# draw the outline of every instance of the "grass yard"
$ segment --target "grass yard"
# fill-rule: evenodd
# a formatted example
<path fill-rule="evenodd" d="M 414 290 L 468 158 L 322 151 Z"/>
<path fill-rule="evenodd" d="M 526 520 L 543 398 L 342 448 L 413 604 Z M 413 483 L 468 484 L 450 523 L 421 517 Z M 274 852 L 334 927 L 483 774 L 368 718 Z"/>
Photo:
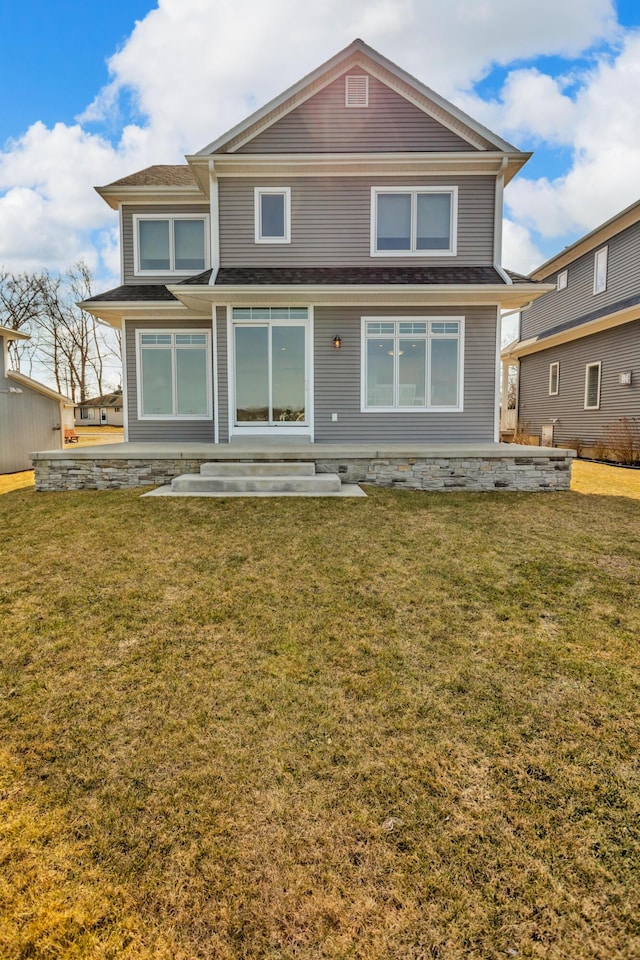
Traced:
<path fill-rule="evenodd" d="M 640 607 L 640 506 L 634 499 L 564 494 L 414 494 L 372 489 L 367 500 L 140 500 L 138 491 L 41 495 L 21 489 L 0 498 L 0 956 L 5 960 L 59 958 L 262 960 L 449 960 L 504 957 L 621 960 L 640 956 Z"/>

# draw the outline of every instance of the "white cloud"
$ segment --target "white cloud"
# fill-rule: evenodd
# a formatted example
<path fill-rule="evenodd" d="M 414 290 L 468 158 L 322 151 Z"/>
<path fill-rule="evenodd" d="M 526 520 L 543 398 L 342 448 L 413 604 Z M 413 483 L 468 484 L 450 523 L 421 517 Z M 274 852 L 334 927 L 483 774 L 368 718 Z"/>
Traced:
<path fill-rule="evenodd" d="M 522 226 L 505 217 L 503 225 L 503 263 L 507 268 L 526 275 L 544 260 L 542 253 L 533 241 L 528 230 Z"/>
<path fill-rule="evenodd" d="M 506 64 L 542 54 L 572 56 L 605 39 L 613 41 L 619 33 L 611 0 L 461 0 L 428 4 L 420 0 L 325 0 L 302 7 L 294 0 L 159 0 L 159 5 L 137 24 L 121 49 L 108 61 L 112 78 L 75 125 L 56 124 L 51 130 L 38 121 L 0 153 L 0 264 L 16 269 L 37 265 L 62 269 L 83 254 L 102 272 L 111 274 L 117 265 L 111 236 L 115 215 L 92 190 L 93 185 L 110 181 L 149 164 L 180 162 L 183 153 L 195 151 L 359 36 L 447 97 L 468 88 L 495 64 Z M 511 116 L 495 126 L 518 123 L 528 105 L 537 118 L 530 136 L 562 137 L 571 112 L 561 85 L 529 70 L 511 78 L 509 97 Z M 114 119 L 129 97 L 138 105 L 139 119 L 123 129 L 115 143 L 87 129 L 89 124 Z M 510 188 L 514 212 L 534 224 L 534 212 L 524 187 L 519 194 Z M 516 259 L 525 260 L 526 242 L 521 236 Z M 90 244 L 92 231 L 101 231 L 97 249 Z M 563 192 L 563 186 L 551 184 L 551 197 Z M 541 183 L 537 188 L 540 205 L 547 188 Z M 554 104 L 552 116 L 544 108 L 545 102 Z M 609 99 L 603 83 L 600 96 Z"/>

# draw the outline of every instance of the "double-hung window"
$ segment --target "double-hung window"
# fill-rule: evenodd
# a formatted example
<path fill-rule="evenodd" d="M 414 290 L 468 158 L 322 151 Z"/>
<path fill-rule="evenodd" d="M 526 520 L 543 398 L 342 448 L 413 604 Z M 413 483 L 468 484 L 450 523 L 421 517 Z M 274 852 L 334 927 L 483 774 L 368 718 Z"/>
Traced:
<path fill-rule="evenodd" d="M 255 187 L 254 192 L 255 243 L 271 243 L 282 244 L 291 242 L 291 217 L 290 213 L 291 203 L 291 191 L 289 187 Z"/>
<path fill-rule="evenodd" d="M 585 372 L 585 388 L 584 409 L 593 410 L 600 408 L 601 374 L 601 362 L 595 362 L 586 365 Z"/>
<path fill-rule="evenodd" d="M 140 275 L 181 274 L 193 274 L 203 270 L 207 267 L 208 251 L 207 231 L 208 217 L 184 215 L 176 216 L 156 215 L 134 216 L 135 260 L 135 272 Z"/>
<path fill-rule="evenodd" d="M 362 411 L 398 411 L 405 412 L 462 410 L 463 364 L 463 339 L 464 319 L 460 317 L 410 318 L 362 318 Z"/>
<path fill-rule="evenodd" d="M 211 357 L 209 332 L 205 330 L 188 331 L 138 331 L 138 409 L 140 418 L 210 419 L 211 414 Z"/>
<path fill-rule="evenodd" d="M 457 187 L 417 187 L 413 188 L 397 187 L 373 187 L 371 195 L 371 256 L 451 256 L 456 254 L 457 238 Z"/>

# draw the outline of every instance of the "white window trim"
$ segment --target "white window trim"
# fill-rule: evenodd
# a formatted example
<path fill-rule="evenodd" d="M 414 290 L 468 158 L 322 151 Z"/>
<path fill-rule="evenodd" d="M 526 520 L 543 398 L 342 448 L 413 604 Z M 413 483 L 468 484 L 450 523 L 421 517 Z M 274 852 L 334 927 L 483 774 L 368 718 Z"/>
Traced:
<path fill-rule="evenodd" d="M 279 186 L 261 187 L 258 186 L 254 188 L 254 239 L 256 244 L 291 244 L 291 188 Z M 262 227 L 261 222 L 261 197 L 266 194 L 276 194 L 284 196 L 284 237 L 261 237 L 261 231 Z"/>
<path fill-rule="evenodd" d="M 165 329 L 155 329 L 138 328 L 136 332 L 136 375 L 137 397 L 137 420 L 172 421 L 210 421 L 213 415 L 212 406 L 212 359 L 211 332 L 210 328 L 188 329 L 177 328 Z M 164 335 L 171 334 L 174 338 L 176 334 L 205 335 L 206 339 L 205 351 L 207 360 L 206 367 L 207 413 L 198 415 L 158 414 L 143 414 L 142 367 L 142 335 Z M 171 345 L 172 355 L 172 404 L 174 411 L 177 405 L 176 398 L 176 368 L 174 360 L 175 352 L 179 348 L 173 339 Z M 167 349 L 168 344 L 159 344 L 157 349 Z M 145 349 L 154 349 L 154 345 L 145 345 Z"/>
<path fill-rule="evenodd" d="M 566 269 L 558 273 L 557 277 L 556 286 L 556 290 L 559 291 L 566 289 L 568 285 L 568 271 Z"/>
<path fill-rule="evenodd" d="M 601 361 L 586 364 L 585 369 L 585 381 L 584 404 L 584 410 L 596 410 L 600 409 L 601 391 Z M 597 403 L 594 405 L 588 405 L 588 390 L 589 370 L 593 368 L 598 368 L 598 374 L 597 397 Z"/>
<path fill-rule="evenodd" d="M 458 190 L 458 186 L 421 186 L 371 186 L 370 241 L 370 257 L 451 257 L 457 255 Z M 447 251 L 442 249 L 430 250 L 415 250 L 415 229 L 417 222 L 416 210 L 418 193 L 429 194 L 451 194 L 451 216 L 450 247 Z M 382 194 L 402 193 L 411 195 L 411 250 L 377 250 L 377 197 Z"/>
<path fill-rule="evenodd" d="M 549 364 L 549 392 L 548 390 L 550 396 L 557 396 L 559 393 L 559 362 L 554 362 Z M 555 390 L 552 389 L 553 377 L 554 368 L 555 368 L 556 386 Z"/>
<path fill-rule="evenodd" d="M 171 269 L 171 264 L 175 263 L 174 236 L 173 222 L 177 221 L 192 220 L 202 221 L 204 225 L 204 270 L 209 269 L 210 265 L 210 237 L 209 214 L 203 213 L 199 214 L 157 213 L 133 214 L 134 276 L 192 276 L 204 271 L 195 269 L 179 270 Z M 170 266 L 169 270 L 141 270 L 140 265 L 139 232 L 139 221 L 161 220 L 170 222 L 169 237 L 169 246 Z"/>
<path fill-rule="evenodd" d="M 607 245 L 594 252 L 593 294 L 595 295 L 605 292 L 608 285 L 608 245 Z M 604 271 L 605 275 L 604 282 L 604 286 L 600 289 L 597 288 L 597 272 L 598 258 L 600 255 L 604 255 Z"/>
<path fill-rule="evenodd" d="M 345 77 L 345 107 L 350 108 L 365 108 L 369 106 L 369 78 L 367 74 L 352 74 Z M 365 93 L 364 101 L 360 102 L 349 102 L 350 92 L 350 80 L 365 81 L 364 85 Z"/>
<path fill-rule="evenodd" d="M 361 385 L 360 412 L 368 414 L 393 414 L 456 413 L 464 411 L 464 364 L 465 316 L 396 316 L 379 315 L 361 317 L 361 366 L 360 379 Z M 458 406 L 413 406 L 373 407 L 367 405 L 366 362 L 366 344 L 367 340 L 366 327 L 367 322 L 409 322 L 413 323 L 424 322 L 459 322 L 458 347 Z M 427 341 L 427 378 L 429 373 L 431 356 L 430 344 L 432 340 L 452 338 L 451 334 L 428 334 L 418 336 Z M 395 385 L 396 373 L 394 368 L 394 387 Z M 428 379 L 425 385 L 428 391 L 429 385 Z"/>

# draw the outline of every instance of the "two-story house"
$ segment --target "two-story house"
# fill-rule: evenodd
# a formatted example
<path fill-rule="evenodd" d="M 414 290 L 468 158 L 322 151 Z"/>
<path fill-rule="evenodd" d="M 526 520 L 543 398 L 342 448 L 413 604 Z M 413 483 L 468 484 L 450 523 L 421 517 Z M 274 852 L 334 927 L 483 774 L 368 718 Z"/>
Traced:
<path fill-rule="evenodd" d="M 503 350 L 503 364 L 518 367 L 518 418 L 545 442 L 568 443 L 576 440 L 589 447 L 605 438 L 610 426 L 622 418 L 640 418 L 640 200 L 617 214 L 533 271 L 531 278 L 552 284 L 552 288 L 521 313 L 519 339 Z"/>
<path fill-rule="evenodd" d="M 196 458 L 198 444 L 214 445 L 222 458 L 225 445 L 284 443 L 359 449 L 404 445 L 405 453 L 458 447 L 458 458 L 481 454 L 499 458 L 500 310 L 520 308 L 549 287 L 503 269 L 501 264 L 503 189 L 530 157 L 497 136 L 358 39 L 347 48 L 179 166 L 152 166 L 97 190 L 121 216 L 122 285 L 83 302 L 83 308 L 123 330 L 125 439 L 130 444 L 182 444 L 182 457 Z M 512 472 L 496 486 L 511 486 L 516 480 Z"/>

